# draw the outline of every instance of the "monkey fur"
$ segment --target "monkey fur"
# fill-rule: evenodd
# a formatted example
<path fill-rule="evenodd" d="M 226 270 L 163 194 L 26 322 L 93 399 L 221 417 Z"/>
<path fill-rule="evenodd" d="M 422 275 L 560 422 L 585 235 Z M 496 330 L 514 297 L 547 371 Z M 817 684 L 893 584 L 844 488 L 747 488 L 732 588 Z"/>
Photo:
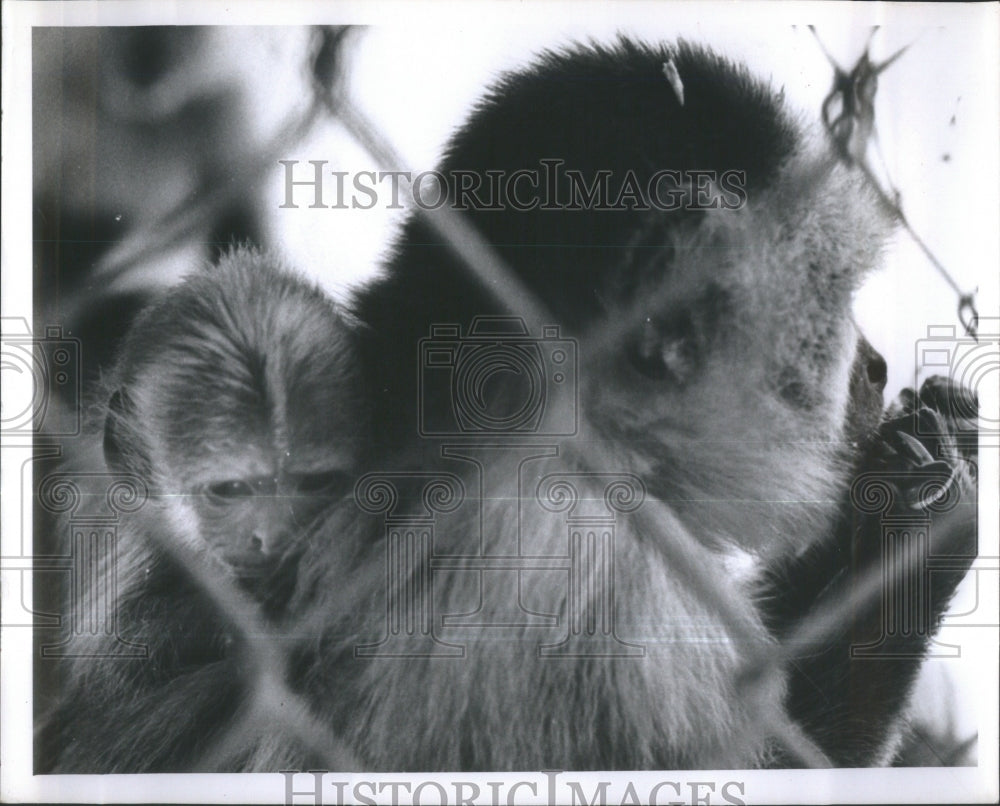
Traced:
<path fill-rule="evenodd" d="M 417 581 L 411 573 L 387 580 L 384 522 L 343 497 L 330 504 L 317 528 L 305 530 L 284 615 L 320 627 L 288 655 L 287 683 L 365 768 L 377 771 L 577 769 L 731 768 L 798 765 L 760 724 L 759 714 L 786 712 L 836 765 L 861 766 L 888 763 L 928 635 L 905 638 L 906 658 L 851 659 L 852 644 L 871 639 L 883 616 L 878 601 L 865 602 L 823 647 L 808 647 L 747 694 L 745 658 L 774 651 L 805 617 L 821 611 L 880 558 L 881 529 L 876 517 L 857 514 L 850 485 L 862 472 L 943 462 L 962 501 L 961 516 L 948 521 L 948 550 L 968 565 L 975 553 L 973 454 L 952 449 L 971 425 L 947 419 L 945 405 L 927 396 L 892 416 L 883 413 L 884 361 L 856 332 L 850 313 L 854 291 L 878 263 L 891 223 L 857 173 L 785 108 L 783 99 L 741 67 L 699 46 L 652 46 L 625 40 L 546 53 L 531 67 L 504 77 L 453 138 L 440 170 L 485 177 L 488 170 L 538 169 L 544 159 L 583 173 L 609 170 L 614 185 L 630 170 L 643 186 L 660 169 L 744 173 L 745 202 L 736 209 L 472 209 L 465 215 L 555 321 L 525 321 L 530 335 L 558 323 L 561 337 L 575 340 L 578 433 L 532 442 L 519 432 L 520 448 L 480 448 L 480 462 L 457 459 L 448 439 L 420 436 L 421 413 L 455 405 L 451 392 L 421 387 L 420 343 L 435 326 L 459 324 L 465 334 L 474 317 L 514 315 L 474 278 L 440 235 L 419 215 L 408 223 L 382 275 L 355 293 L 356 340 L 301 327 L 322 359 L 326 416 L 307 406 L 289 410 L 287 427 L 320 428 L 316 444 L 334 445 L 357 434 L 342 403 L 347 387 L 374 424 L 360 472 L 453 474 L 473 506 L 461 507 L 435 528 L 433 556 L 501 555 L 515 546 L 533 556 L 565 557 L 566 526 L 529 501 L 511 518 L 509 500 L 474 493 L 523 479 L 522 495 L 551 474 L 572 474 L 581 500 L 602 500 L 601 473 L 641 479 L 646 502 L 635 514 L 617 517 L 614 543 L 614 635 L 629 652 L 547 657 L 571 623 L 592 614 L 594 592 L 569 596 L 565 571 L 537 569 L 500 576 L 457 564 L 433 570 L 434 637 L 463 654 L 370 657 L 358 647 L 371 647 L 385 634 L 387 602 Z M 236 655 L 221 650 L 167 681 L 138 665 L 122 673 L 110 661 L 73 669 L 71 693 L 96 678 L 104 714 L 90 695 L 63 707 L 56 771 L 176 771 L 190 767 L 245 693 L 225 671 Z M 223 356 L 216 380 L 192 378 L 172 386 L 182 404 L 167 415 L 206 435 L 243 441 L 242 420 L 224 402 L 228 391 L 199 383 L 229 383 L 246 358 Z M 226 769 L 275 770 L 322 765 L 306 742 L 265 726 L 247 736 Z M 198 591 L 143 583 L 139 564 L 126 568 L 122 619 L 130 608 L 185 623 Z M 679 544 L 689 559 L 739 603 L 739 632 L 679 567 Z M 143 434 L 155 434 L 161 415 L 138 414 L 126 465 L 154 478 L 172 460 L 148 455 Z M 174 373 L 176 364 L 141 323 L 124 351 Z M 965 570 L 934 576 L 930 587 L 932 621 L 942 614 Z M 485 595 L 488 580 L 514 587 L 522 610 L 541 621 L 511 620 L 498 601 Z M 237 321 L 248 316 L 237 285 L 217 290 Z M 931 418 L 939 436 L 912 433 L 914 418 Z M 263 259 L 237 252 L 229 262 L 247 264 L 247 280 Z M 281 339 L 258 341 L 261 361 L 280 351 Z M 526 460 L 523 442 L 553 447 Z M 192 451 L 190 438 L 160 449 Z M 684 92 L 663 73 L 672 64 Z M 465 626 L 447 618 L 476 612 Z M 403 501 L 401 512 L 419 511 L 420 503 Z M 564 179 L 556 191 L 565 199 L 572 194 Z"/>
<path fill-rule="evenodd" d="M 125 521 L 115 563 L 105 558 L 96 590 L 81 591 L 77 608 L 113 584 L 118 633 L 102 636 L 104 658 L 78 657 L 66 661 L 61 701 L 42 733 L 42 745 L 59 758 L 57 770 L 140 771 L 189 767 L 237 709 L 244 689 L 239 634 L 183 566 L 193 560 L 244 593 L 263 623 L 279 623 L 294 585 L 307 527 L 331 499 L 350 492 L 359 452 L 364 449 L 365 417 L 357 395 L 354 336 L 333 303 L 319 289 L 283 269 L 276 260 L 245 248 L 229 253 L 218 266 L 195 274 L 143 312 L 126 338 L 110 382 L 103 432 L 104 456 L 110 471 L 143 480 L 150 500 Z M 197 715 L 191 722 L 172 728 L 181 712 Z M 135 645 L 147 646 L 147 658 L 132 657 Z"/>

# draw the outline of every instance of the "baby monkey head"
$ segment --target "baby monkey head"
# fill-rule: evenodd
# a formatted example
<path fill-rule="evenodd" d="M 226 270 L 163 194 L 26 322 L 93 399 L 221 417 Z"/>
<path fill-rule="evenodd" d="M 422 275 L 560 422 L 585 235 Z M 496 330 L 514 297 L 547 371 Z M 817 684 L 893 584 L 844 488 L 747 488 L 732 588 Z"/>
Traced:
<path fill-rule="evenodd" d="M 357 401 L 351 330 L 322 291 L 283 269 L 272 257 L 240 248 L 225 256 L 218 266 L 195 274 L 163 297 L 138 319 L 124 342 L 105 421 L 104 450 L 109 468 L 142 476 L 169 524 L 169 535 L 199 550 L 207 548 L 239 577 L 262 577 L 296 546 L 297 539 L 328 503 L 350 492 L 359 449 L 363 445 L 362 408 Z"/>

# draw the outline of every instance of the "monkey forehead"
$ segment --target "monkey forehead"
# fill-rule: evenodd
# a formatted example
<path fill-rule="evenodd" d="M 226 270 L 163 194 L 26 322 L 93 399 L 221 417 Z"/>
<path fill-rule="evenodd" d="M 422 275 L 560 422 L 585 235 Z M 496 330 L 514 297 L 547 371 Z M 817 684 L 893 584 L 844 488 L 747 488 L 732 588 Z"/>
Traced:
<path fill-rule="evenodd" d="M 868 273 L 878 265 L 892 223 L 861 176 L 839 163 L 826 149 L 806 151 L 789 160 L 770 185 L 749 196 L 739 209 L 705 211 L 696 225 L 664 232 L 665 258 L 653 272 L 653 278 L 678 294 L 697 293 L 706 285 L 735 288 L 754 322 L 770 308 L 788 323 L 804 318 L 795 313 L 799 305 L 841 317 L 851 296 Z"/>
<path fill-rule="evenodd" d="M 248 376 L 259 387 L 277 383 L 309 385 L 331 375 L 341 380 L 349 371 L 354 351 L 342 347 L 352 339 L 351 329 L 331 300 L 314 284 L 285 268 L 275 256 L 245 248 L 235 248 L 221 258 L 216 266 L 193 273 L 142 314 L 130 332 L 122 349 L 121 371 L 126 376 L 152 370 L 200 375 L 207 381 L 212 372 L 221 375 L 220 384 L 246 383 Z"/>
<path fill-rule="evenodd" d="M 349 471 L 355 465 L 356 455 L 361 446 L 342 439 L 318 442 L 277 443 L 272 433 L 230 432 L 206 433 L 197 438 L 193 436 L 172 435 L 159 446 L 158 466 L 166 469 L 166 486 L 171 489 L 192 492 L 207 484 L 234 479 L 277 478 L 287 474 L 298 475 Z"/>
<path fill-rule="evenodd" d="M 836 161 L 824 148 L 805 151 L 789 160 L 769 186 L 748 197 L 742 208 L 710 210 L 679 228 L 655 215 L 646 222 L 650 247 L 614 268 L 605 284 L 608 313 L 597 319 L 596 336 L 585 340 L 580 353 L 585 360 L 588 343 L 609 344 L 601 329 L 618 335 L 613 351 L 648 321 L 665 328 L 672 322 L 690 322 L 694 332 L 687 336 L 711 337 L 713 349 L 738 353 L 748 363 L 809 369 L 845 352 L 844 335 L 855 290 L 868 272 L 877 266 L 892 224 L 861 177 Z"/>
<path fill-rule="evenodd" d="M 207 484 L 230 480 L 276 477 L 278 473 L 274 453 L 267 444 L 234 440 L 217 439 L 209 442 L 192 443 L 185 446 L 172 445 L 167 448 L 170 455 L 164 465 L 173 468 L 184 468 L 183 477 L 174 479 L 174 489 L 193 491 Z"/>
<path fill-rule="evenodd" d="M 361 419 L 350 416 L 357 406 L 350 402 L 353 391 L 342 391 L 335 385 L 324 382 L 311 383 L 301 380 L 288 386 L 228 371 L 209 373 L 189 369 L 174 378 L 181 385 L 160 394 L 146 409 L 155 412 L 156 427 L 169 454 L 168 466 L 175 467 L 202 462 L 210 468 L 229 457 L 248 475 L 275 475 L 283 466 L 302 472 L 319 469 L 334 469 L 347 464 L 362 444 Z"/>
<path fill-rule="evenodd" d="M 326 422 L 322 413 L 332 410 L 336 416 L 352 407 L 355 351 L 350 345 L 354 335 L 331 301 L 316 286 L 285 270 L 273 256 L 239 248 L 226 255 L 218 266 L 192 275 L 142 315 L 125 341 L 119 368 L 121 381 L 139 403 L 137 417 L 142 421 L 155 420 L 157 427 L 172 433 L 206 435 L 225 432 L 257 442 L 280 442 L 287 437 L 290 420 L 307 423 Z"/>

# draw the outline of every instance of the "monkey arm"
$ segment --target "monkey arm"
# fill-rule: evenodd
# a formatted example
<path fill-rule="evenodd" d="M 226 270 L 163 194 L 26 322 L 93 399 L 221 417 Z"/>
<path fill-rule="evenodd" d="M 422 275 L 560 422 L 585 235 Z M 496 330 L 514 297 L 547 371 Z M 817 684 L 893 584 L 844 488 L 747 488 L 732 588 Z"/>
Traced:
<path fill-rule="evenodd" d="M 146 687 L 135 686 L 123 697 L 121 688 L 105 685 L 109 681 L 79 682 L 74 688 L 75 696 L 67 698 L 47 727 L 43 742 L 60 749 L 59 755 L 49 772 L 61 773 L 182 772 L 191 770 L 235 712 L 242 695 L 233 681 L 238 677 L 230 662 L 218 661 L 195 669 L 170 680 Z M 122 662 L 141 665 L 149 660 Z"/>
<path fill-rule="evenodd" d="M 228 636 L 217 620 L 207 617 L 211 606 L 194 591 L 183 591 L 184 582 L 163 576 L 143 596 L 121 598 L 118 611 L 119 637 L 108 636 L 104 656 L 73 658 L 60 669 L 62 693 L 59 704 L 43 723 L 40 733 L 40 771 L 64 773 L 165 772 L 190 770 L 236 710 L 244 694 L 235 658 L 228 652 Z M 119 638 L 147 647 L 147 657 L 124 656 Z"/>
<path fill-rule="evenodd" d="M 917 395 L 905 390 L 901 403 L 891 408 L 877 435 L 858 461 L 853 479 L 873 473 L 888 486 L 892 508 L 872 513 L 861 511 L 847 492 L 833 536 L 769 571 L 763 607 L 771 627 L 781 639 L 792 642 L 787 707 L 839 766 L 864 766 L 888 761 L 900 716 L 942 615 L 976 554 L 975 423 L 958 415 L 944 403 L 966 393 L 942 379 L 931 379 Z M 917 535 L 922 517 L 931 543 L 910 545 L 918 552 L 908 562 L 891 564 L 884 546 L 895 523 L 910 523 L 911 535 Z M 801 626 L 832 612 L 839 607 L 846 618 L 829 620 L 821 632 L 796 646 Z M 927 505 L 925 482 L 947 478 L 948 506 Z M 932 558 L 942 566 L 930 571 L 926 559 Z M 902 600 L 887 593 L 913 591 Z"/>

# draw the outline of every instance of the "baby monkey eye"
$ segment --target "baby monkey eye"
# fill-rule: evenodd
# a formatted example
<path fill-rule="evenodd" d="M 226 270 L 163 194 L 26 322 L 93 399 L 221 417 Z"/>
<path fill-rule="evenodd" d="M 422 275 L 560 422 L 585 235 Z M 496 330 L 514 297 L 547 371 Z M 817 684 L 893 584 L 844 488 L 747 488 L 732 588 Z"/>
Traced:
<path fill-rule="evenodd" d="M 221 503 L 233 502 L 252 497 L 255 493 L 253 486 L 246 481 L 237 479 L 212 483 L 205 486 L 205 493 L 210 500 Z"/>

